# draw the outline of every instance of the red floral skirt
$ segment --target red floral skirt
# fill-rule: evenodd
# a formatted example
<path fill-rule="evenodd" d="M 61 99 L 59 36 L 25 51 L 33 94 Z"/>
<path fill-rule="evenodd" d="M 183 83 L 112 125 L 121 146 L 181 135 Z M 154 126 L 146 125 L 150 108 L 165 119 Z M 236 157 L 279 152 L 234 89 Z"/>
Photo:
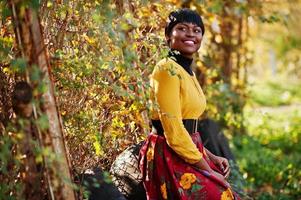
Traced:
<path fill-rule="evenodd" d="M 140 169 L 142 173 L 144 186 L 146 190 L 147 199 L 150 200 L 169 199 L 174 200 L 198 200 L 203 199 L 210 200 L 239 199 L 239 197 L 229 188 L 213 176 L 211 176 L 206 171 L 198 170 L 183 160 L 170 148 L 166 142 L 165 137 L 156 135 L 151 133 L 142 147 L 140 151 Z M 210 161 L 204 150 L 199 133 L 195 133 L 191 135 L 194 142 L 212 169 L 220 172 L 218 168 Z"/>

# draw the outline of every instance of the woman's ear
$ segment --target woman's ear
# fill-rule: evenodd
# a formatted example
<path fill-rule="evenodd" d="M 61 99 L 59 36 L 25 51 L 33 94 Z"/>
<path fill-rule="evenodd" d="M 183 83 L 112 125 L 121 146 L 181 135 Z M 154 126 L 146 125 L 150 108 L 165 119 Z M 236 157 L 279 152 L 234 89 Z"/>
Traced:
<path fill-rule="evenodd" d="M 170 40 L 171 40 L 169 36 L 167 35 L 165 35 L 165 38 L 168 46 L 170 46 Z"/>

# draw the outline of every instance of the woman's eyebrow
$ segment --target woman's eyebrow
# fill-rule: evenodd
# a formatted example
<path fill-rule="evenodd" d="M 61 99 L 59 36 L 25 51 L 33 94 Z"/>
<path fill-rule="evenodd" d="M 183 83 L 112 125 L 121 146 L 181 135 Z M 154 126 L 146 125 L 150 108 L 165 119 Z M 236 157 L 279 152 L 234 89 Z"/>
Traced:
<path fill-rule="evenodd" d="M 179 23 L 179 25 L 183 25 L 188 27 L 189 25 L 188 24 L 184 22 L 185 23 Z"/>
<path fill-rule="evenodd" d="M 185 25 L 183 26 L 189 27 L 189 24 L 192 24 L 194 29 L 195 27 L 200 28 L 198 25 L 192 23 L 182 22 L 183 23 L 179 23 L 179 25 Z"/>

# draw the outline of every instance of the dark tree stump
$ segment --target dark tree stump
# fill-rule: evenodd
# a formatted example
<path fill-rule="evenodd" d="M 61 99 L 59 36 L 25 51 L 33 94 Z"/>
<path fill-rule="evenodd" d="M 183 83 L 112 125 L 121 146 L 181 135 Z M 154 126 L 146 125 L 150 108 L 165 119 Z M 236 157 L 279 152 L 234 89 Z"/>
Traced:
<path fill-rule="evenodd" d="M 116 186 L 111 183 L 106 182 L 102 169 L 96 168 L 95 169 L 86 171 L 82 176 L 81 178 L 82 182 L 83 187 L 84 186 L 86 191 L 87 191 L 89 196 L 89 200 L 126 200 L 124 196 L 120 193 Z"/>

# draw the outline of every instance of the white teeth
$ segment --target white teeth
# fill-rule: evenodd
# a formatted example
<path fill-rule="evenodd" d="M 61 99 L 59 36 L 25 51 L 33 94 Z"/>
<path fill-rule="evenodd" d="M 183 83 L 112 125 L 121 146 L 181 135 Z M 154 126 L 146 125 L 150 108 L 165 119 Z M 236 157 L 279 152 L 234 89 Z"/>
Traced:
<path fill-rule="evenodd" d="M 184 41 L 185 44 L 193 45 L 195 43 L 192 41 Z"/>

